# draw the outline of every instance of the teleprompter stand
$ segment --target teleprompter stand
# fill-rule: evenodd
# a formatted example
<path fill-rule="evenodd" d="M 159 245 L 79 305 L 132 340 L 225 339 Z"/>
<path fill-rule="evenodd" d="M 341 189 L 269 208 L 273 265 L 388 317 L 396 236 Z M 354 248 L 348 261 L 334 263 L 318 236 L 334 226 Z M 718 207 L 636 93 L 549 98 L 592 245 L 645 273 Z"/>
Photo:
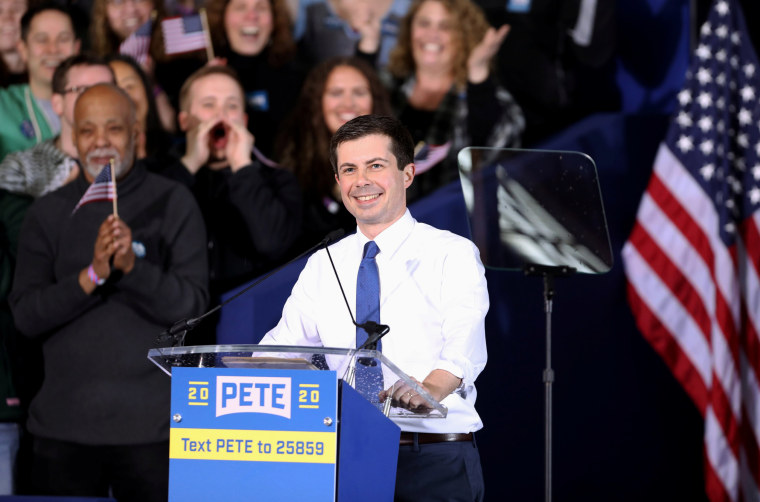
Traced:
<path fill-rule="evenodd" d="M 582 153 L 574 152 L 481 148 L 464 148 L 458 155 L 460 174 L 472 238 L 478 247 L 485 267 L 497 270 L 522 270 L 526 275 L 542 277 L 545 320 L 546 366 L 543 372 L 545 407 L 544 433 L 545 441 L 545 501 L 550 502 L 552 497 L 552 428 L 553 424 L 552 389 L 555 378 L 551 360 L 552 330 L 551 318 L 554 298 L 554 279 L 578 273 L 597 274 L 608 272 L 612 265 L 612 253 L 595 166 L 591 158 Z"/>

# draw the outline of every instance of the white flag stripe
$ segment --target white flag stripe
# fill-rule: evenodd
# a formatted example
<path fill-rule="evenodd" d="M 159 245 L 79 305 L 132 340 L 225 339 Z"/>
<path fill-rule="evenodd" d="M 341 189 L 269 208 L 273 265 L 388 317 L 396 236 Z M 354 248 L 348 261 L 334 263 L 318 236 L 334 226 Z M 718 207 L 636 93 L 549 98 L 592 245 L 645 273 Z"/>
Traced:
<path fill-rule="evenodd" d="M 634 246 L 629 243 L 623 249 L 626 271 L 631 285 L 651 311 L 672 335 L 684 354 L 703 380 L 705 387 L 709 388 L 712 382 L 711 357 L 711 352 L 709 344 L 702 332 L 691 316 L 676 299 L 672 298 L 672 293 L 655 272 L 641 256 Z"/>
<path fill-rule="evenodd" d="M 730 481 L 738 479 L 739 464 L 724 436 L 720 424 L 717 420 L 711 407 L 708 407 L 705 414 L 705 447 L 707 458 L 716 474 L 722 481 L 732 500 L 737 501 L 738 485 Z"/>

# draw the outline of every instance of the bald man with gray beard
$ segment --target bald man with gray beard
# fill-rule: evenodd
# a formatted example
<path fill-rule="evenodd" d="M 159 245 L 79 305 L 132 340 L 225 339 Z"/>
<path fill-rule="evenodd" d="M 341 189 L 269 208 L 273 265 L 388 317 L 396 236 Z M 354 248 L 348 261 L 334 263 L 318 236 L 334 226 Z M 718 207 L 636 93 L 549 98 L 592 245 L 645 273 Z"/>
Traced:
<path fill-rule="evenodd" d="M 86 90 L 75 104 L 73 133 L 82 167 L 79 178 L 34 202 L 21 230 L 15 280 L 10 302 L 17 327 L 23 334 L 43 341 L 45 380 L 29 408 L 28 430 L 34 435 L 34 483 L 40 494 L 107 497 L 110 491 L 119 501 L 166 501 L 168 493 L 170 380 L 145 357 L 160 332 L 178 319 L 199 315 L 208 306 L 207 265 L 203 220 L 192 196 L 182 185 L 149 173 L 135 157 L 135 108 L 125 93 L 113 84 L 99 84 Z M 101 168 L 114 158 L 119 214 L 115 217 L 111 200 L 90 202 L 73 211 Z"/>

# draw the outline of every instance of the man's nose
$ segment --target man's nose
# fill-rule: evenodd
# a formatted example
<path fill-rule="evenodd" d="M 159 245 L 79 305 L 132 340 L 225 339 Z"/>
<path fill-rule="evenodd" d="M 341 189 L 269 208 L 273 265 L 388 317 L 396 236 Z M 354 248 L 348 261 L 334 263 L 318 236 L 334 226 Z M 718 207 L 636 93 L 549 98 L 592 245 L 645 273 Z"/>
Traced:
<path fill-rule="evenodd" d="M 357 169 L 356 186 L 365 186 L 371 183 L 370 179 L 367 175 L 369 171 L 365 168 Z"/>
<path fill-rule="evenodd" d="M 100 130 L 96 132 L 95 137 L 95 145 L 98 147 L 108 146 L 110 145 L 110 141 L 107 134 L 106 134 L 105 130 Z"/>

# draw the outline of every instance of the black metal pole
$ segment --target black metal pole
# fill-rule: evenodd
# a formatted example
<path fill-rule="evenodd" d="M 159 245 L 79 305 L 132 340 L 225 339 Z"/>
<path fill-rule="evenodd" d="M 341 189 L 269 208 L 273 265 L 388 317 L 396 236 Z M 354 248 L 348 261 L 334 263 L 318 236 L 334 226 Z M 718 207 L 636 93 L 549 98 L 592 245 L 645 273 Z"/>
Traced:
<path fill-rule="evenodd" d="M 544 291 L 544 299 L 546 351 L 546 366 L 543 372 L 545 403 L 545 421 L 544 425 L 545 441 L 545 502 L 551 502 L 552 498 L 552 444 L 553 412 L 552 405 L 553 397 L 552 392 L 555 376 L 552 368 L 551 355 L 552 350 L 551 341 L 552 326 L 551 319 L 553 307 L 554 287 L 554 278 L 570 276 L 576 272 L 575 268 L 567 266 L 551 266 L 528 264 L 523 268 L 526 275 L 543 277 Z"/>
<path fill-rule="evenodd" d="M 552 386 L 554 379 L 554 374 L 551 362 L 551 320 L 554 290 L 553 281 L 553 276 L 548 273 L 544 273 L 544 300 L 546 323 L 546 367 L 543 374 L 543 379 L 545 387 L 545 502 L 551 502 L 552 498 L 552 390 Z"/>

